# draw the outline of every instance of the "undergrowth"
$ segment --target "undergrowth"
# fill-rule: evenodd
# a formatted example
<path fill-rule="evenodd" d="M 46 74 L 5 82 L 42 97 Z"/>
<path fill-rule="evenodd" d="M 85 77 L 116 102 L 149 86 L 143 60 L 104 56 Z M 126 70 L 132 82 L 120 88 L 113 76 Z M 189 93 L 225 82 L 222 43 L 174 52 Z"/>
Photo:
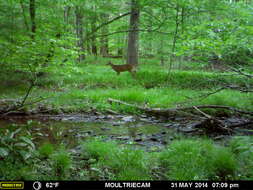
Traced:
<path fill-rule="evenodd" d="M 115 141 L 106 141 L 102 138 L 90 138 L 90 140 L 85 141 L 80 144 L 81 150 L 81 154 L 74 154 L 61 145 L 52 152 L 49 143 L 42 145 L 39 149 L 38 154 L 34 154 L 25 161 L 21 163 L 22 157 L 1 157 L 0 172 L 0 179 L 3 180 L 60 180 L 134 180 L 253 180 L 253 152 L 252 147 L 253 137 L 238 136 L 233 138 L 224 145 L 215 143 L 211 140 L 203 139 L 194 139 L 174 140 L 169 145 L 159 152 L 155 151 L 145 151 L 132 146 L 119 144 Z"/>
<path fill-rule="evenodd" d="M 157 179 L 164 180 L 225 180 L 246 179 L 252 179 L 252 169 L 248 169 L 244 167 L 238 167 L 241 163 L 250 167 L 253 161 L 253 157 L 244 157 L 242 153 L 235 152 L 235 144 L 233 139 L 228 147 L 216 144 L 210 140 L 197 139 L 175 140 L 166 148 L 160 152 L 146 152 L 127 147 L 117 146 L 115 142 L 107 142 L 96 139 L 83 143 L 83 156 L 87 159 L 93 160 L 90 167 L 95 168 L 95 172 L 92 173 L 91 179 L 130 180 L 146 180 L 150 179 L 157 180 Z M 239 144 L 242 143 L 246 146 L 249 146 L 244 150 L 252 152 L 250 146 L 251 140 L 243 138 L 239 140 L 235 138 Z"/>

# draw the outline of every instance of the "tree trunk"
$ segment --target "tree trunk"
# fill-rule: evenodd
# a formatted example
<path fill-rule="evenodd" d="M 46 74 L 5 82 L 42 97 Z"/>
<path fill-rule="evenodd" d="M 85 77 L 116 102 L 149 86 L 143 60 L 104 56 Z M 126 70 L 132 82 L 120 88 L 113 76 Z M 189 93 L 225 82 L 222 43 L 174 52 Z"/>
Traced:
<path fill-rule="evenodd" d="M 109 52 L 108 36 L 103 36 L 100 38 L 101 42 L 100 40 L 101 45 L 100 50 L 100 55 L 104 57 L 108 56 Z M 108 20 L 108 16 L 107 14 L 103 14 L 102 13 L 101 18 L 102 23 L 104 23 L 108 22 L 109 18 Z M 102 30 L 102 35 L 108 34 L 108 25 L 107 25 L 103 27 Z"/>
<path fill-rule="evenodd" d="M 176 44 L 178 36 L 178 32 L 179 24 L 180 20 L 179 22 L 179 5 L 177 5 L 176 12 L 175 25 L 176 23 L 175 30 L 173 38 L 171 53 L 170 59 L 170 63 L 169 70 L 173 69 L 172 68 L 172 63 L 175 57 L 174 52 L 175 52 Z"/>
<path fill-rule="evenodd" d="M 71 7 L 70 6 L 66 6 L 64 9 L 64 21 L 67 26 L 69 23 L 69 18 Z"/>
<path fill-rule="evenodd" d="M 117 43 L 119 44 L 117 48 L 118 48 L 117 51 L 117 56 L 123 57 L 123 50 L 124 38 L 123 38 L 120 36 L 118 36 L 117 39 Z"/>
<path fill-rule="evenodd" d="M 36 28 L 36 24 L 35 20 L 36 12 L 35 0 L 30 0 L 30 10 L 31 26 L 31 33 L 32 31 L 31 36 L 32 40 L 33 39 L 35 38 Z"/>
<path fill-rule="evenodd" d="M 96 23 L 97 21 L 96 8 L 97 7 L 93 6 L 93 13 L 91 21 L 91 28 L 92 34 L 96 33 Z M 92 35 L 91 40 L 91 50 L 93 55 L 97 55 L 97 45 L 96 36 L 94 35 Z"/>
<path fill-rule="evenodd" d="M 80 7 L 76 6 L 75 10 L 76 18 L 76 34 L 78 39 L 77 44 L 78 49 L 79 47 L 79 54 L 78 61 L 80 62 L 84 60 L 85 58 L 84 49 L 85 51 L 84 44 L 83 27 L 83 17 Z"/>
<path fill-rule="evenodd" d="M 148 29 L 147 38 L 146 36 L 147 41 L 145 41 L 145 50 L 144 55 L 148 57 L 153 57 L 153 40 L 154 42 L 153 38 L 154 38 L 152 31 L 151 33 L 152 29 L 153 23 L 153 17 L 151 18 L 149 18 L 148 22 L 147 31 Z M 153 16 L 153 12 L 151 8 L 149 11 L 151 16 L 152 14 Z"/>
<path fill-rule="evenodd" d="M 127 64 L 139 65 L 138 64 L 138 33 L 139 17 L 140 13 L 138 5 L 138 0 L 131 0 L 131 12 L 129 29 L 130 31 L 128 37 L 128 41 L 127 58 Z"/>
<path fill-rule="evenodd" d="M 22 0 L 20 0 L 20 4 L 22 11 L 24 22 L 24 24 L 26 28 L 27 32 L 29 32 L 30 31 L 26 16 L 25 11 L 25 7 Z"/>
<path fill-rule="evenodd" d="M 160 56 L 160 61 L 161 65 L 164 65 L 164 41 L 163 37 L 160 37 L 160 46 L 158 52 L 159 58 Z"/>

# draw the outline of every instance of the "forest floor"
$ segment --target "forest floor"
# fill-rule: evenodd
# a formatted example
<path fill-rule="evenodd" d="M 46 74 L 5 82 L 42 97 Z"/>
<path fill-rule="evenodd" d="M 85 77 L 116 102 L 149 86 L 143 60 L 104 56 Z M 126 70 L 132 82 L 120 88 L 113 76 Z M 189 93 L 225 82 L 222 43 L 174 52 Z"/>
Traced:
<path fill-rule="evenodd" d="M 221 105 L 230 106 L 244 110 L 253 111 L 253 93 L 244 93 L 237 90 L 229 89 L 219 89 L 229 86 L 244 87 L 250 84 L 253 85 L 253 80 L 248 79 L 233 72 L 209 71 L 203 67 L 187 68 L 187 70 L 181 70 L 175 69 L 169 72 L 168 67 L 150 63 L 140 64 L 138 70 L 136 78 L 133 78 L 128 72 L 122 73 L 118 76 L 110 67 L 105 65 L 106 60 L 102 59 L 90 64 L 57 66 L 50 68 L 46 76 L 40 77 L 37 82 L 38 84 L 33 90 L 26 102 L 31 102 L 35 99 L 44 96 L 45 100 L 31 106 L 27 106 L 24 111 L 30 111 L 35 108 L 39 111 L 54 113 L 73 113 L 95 111 L 104 112 L 111 110 L 121 113 L 138 113 L 137 109 L 122 105 L 108 103 L 108 98 L 118 99 L 126 102 L 148 107 L 170 108 L 195 105 Z M 18 99 L 22 100 L 29 86 L 28 74 L 17 72 L 10 73 L 6 71 L 0 75 L 0 99 Z"/>

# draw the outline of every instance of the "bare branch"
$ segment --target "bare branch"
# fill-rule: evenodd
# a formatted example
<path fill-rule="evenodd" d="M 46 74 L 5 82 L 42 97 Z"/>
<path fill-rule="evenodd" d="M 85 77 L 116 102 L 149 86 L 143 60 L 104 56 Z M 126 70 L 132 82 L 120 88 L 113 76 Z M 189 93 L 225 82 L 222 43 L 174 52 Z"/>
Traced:
<path fill-rule="evenodd" d="M 97 27 L 92 31 L 92 33 L 87 34 L 87 38 L 91 37 L 89 36 L 94 36 L 97 31 L 101 28 L 107 25 L 108 25 L 113 22 L 117 20 L 130 14 L 130 12 L 126 12 L 128 13 L 125 13 L 116 17 L 112 19 L 107 22 L 103 23 Z"/>
<path fill-rule="evenodd" d="M 121 31 L 117 31 L 110 33 L 102 35 L 101 35 L 94 36 L 98 38 L 112 35 L 122 33 L 127 33 L 133 31 L 131 30 L 123 30 Z M 135 31 L 144 32 L 153 32 L 161 34 L 168 35 L 172 33 L 159 31 L 154 30 L 140 29 L 139 30 L 135 30 Z"/>
<path fill-rule="evenodd" d="M 242 71 L 241 69 L 233 68 L 235 67 L 230 67 L 231 70 L 241 75 L 251 79 L 253 78 L 253 75 Z"/>

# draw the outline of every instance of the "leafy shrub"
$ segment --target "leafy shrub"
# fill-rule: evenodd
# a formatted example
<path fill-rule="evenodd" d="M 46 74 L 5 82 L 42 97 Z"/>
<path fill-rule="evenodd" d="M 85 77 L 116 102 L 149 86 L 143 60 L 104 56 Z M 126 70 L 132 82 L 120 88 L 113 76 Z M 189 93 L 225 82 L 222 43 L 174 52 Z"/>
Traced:
<path fill-rule="evenodd" d="M 13 163 L 13 162 L 11 159 L 7 160 L 9 159 L 2 161 L 1 160 L 0 169 L 0 179 L 3 180 L 30 180 L 35 179 L 35 173 L 31 170 L 33 169 L 32 166 L 28 166 L 28 165 L 24 163 L 18 162 Z"/>
<path fill-rule="evenodd" d="M 0 130 L 0 136 L 1 134 L 0 143 L 0 159 L 10 157 L 8 158 L 13 158 L 13 162 L 16 159 L 21 159 L 27 163 L 28 159 L 32 157 L 33 153 L 35 150 L 35 145 L 32 141 L 32 139 L 28 131 L 25 130 L 21 128 L 17 128 L 19 129 L 4 129 Z"/>

